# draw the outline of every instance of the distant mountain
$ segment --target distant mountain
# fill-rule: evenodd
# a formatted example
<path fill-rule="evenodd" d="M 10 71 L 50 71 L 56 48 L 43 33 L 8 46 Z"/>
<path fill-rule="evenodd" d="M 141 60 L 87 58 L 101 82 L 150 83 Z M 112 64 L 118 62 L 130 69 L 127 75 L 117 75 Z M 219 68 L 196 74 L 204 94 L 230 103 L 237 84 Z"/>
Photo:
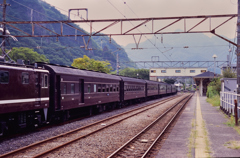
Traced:
<path fill-rule="evenodd" d="M 216 60 L 221 61 L 226 61 L 229 53 L 229 43 L 215 36 L 209 37 L 204 34 L 194 34 L 190 33 L 188 34 L 174 34 L 163 35 L 161 40 L 161 35 L 157 35 L 158 39 L 154 37 L 139 44 L 139 48 L 148 48 L 140 50 L 140 49 L 135 50 L 131 49 L 137 46 L 133 43 L 128 45 L 124 47 L 127 53 L 131 60 L 136 61 L 151 61 L 152 56 L 159 56 L 159 61 L 170 61 L 168 60 L 175 61 L 211 61 L 215 60 L 211 57 L 215 54 L 218 56 Z M 159 50 L 154 47 L 155 44 L 159 49 Z"/>
<path fill-rule="evenodd" d="M 92 48 L 92 50 L 87 50 L 79 47 L 84 46 L 84 43 L 82 37 L 77 37 L 75 40 L 75 37 L 43 38 L 34 38 L 26 37 L 22 38 L 18 38 L 18 42 L 11 41 L 11 47 L 28 47 L 33 49 L 40 54 L 44 54 L 50 61 L 51 63 L 63 65 L 71 65 L 75 58 L 83 57 L 84 54 L 91 58 L 98 60 L 107 60 L 111 63 L 113 68 L 116 69 L 116 53 L 111 53 L 121 47 L 112 38 L 112 43 L 107 42 L 105 38 L 100 39 L 100 37 L 95 37 L 91 38 L 88 48 Z M 6 21 L 32 21 L 42 21 L 65 20 L 69 19 L 65 15 L 61 14 L 56 8 L 41 0 L 9 0 L 6 2 L 12 5 L 7 7 L 6 12 Z M 60 24 L 42 24 L 43 27 L 36 25 L 34 29 L 34 34 L 39 35 L 46 34 L 50 35 L 54 33 L 42 28 L 44 27 L 45 27 L 56 32 L 60 34 Z M 66 25 L 63 25 L 63 34 L 67 35 L 75 35 L 75 29 L 72 28 Z M 20 29 L 29 34 L 32 34 L 31 29 L 32 28 L 31 24 L 26 24 L 21 26 L 17 25 Z M 123 48 L 121 51 L 118 51 L 120 60 L 130 61 L 126 53 Z M 8 29 L 12 35 L 23 35 L 24 33 L 19 31 L 13 27 L 7 26 L 7 30 Z M 85 30 L 81 29 L 78 25 L 72 24 L 73 26 L 78 28 L 82 30 L 82 32 L 78 31 L 78 35 L 84 34 Z M 105 49 L 102 49 L 101 44 L 103 41 Z M 132 67 L 131 64 L 126 64 L 124 65 Z M 89 37 L 85 37 L 85 41 L 87 41 Z M 2 12 L 0 12 L 0 17 L 2 17 Z M 33 12 L 30 10 L 33 9 Z"/>

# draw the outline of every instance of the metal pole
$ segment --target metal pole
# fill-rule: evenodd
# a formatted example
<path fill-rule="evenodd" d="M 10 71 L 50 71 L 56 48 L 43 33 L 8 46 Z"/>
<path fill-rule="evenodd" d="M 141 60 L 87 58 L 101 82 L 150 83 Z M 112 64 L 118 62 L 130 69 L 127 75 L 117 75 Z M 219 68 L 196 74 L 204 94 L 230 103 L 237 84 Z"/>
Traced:
<path fill-rule="evenodd" d="M 235 123 L 236 126 L 238 126 L 238 115 L 237 104 L 237 100 L 234 100 L 234 106 L 235 104 L 234 109 Z"/>
<path fill-rule="evenodd" d="M 240 0 L 238 0 L 238 12 L 237 27 L 237 92 L 238 96 L 237 97 L 237 102 L 239 106 L 240 100 L 240 96 L 239 98 L 240 90 L 240 47 L 239 49 L 240 45 Z"/>
<path fill-rule="evenodd" d="M 4 56 L 5 48 L 5 40 L 6 36 L 5 38 L 6 32 L 6 24 L 4 22 L 6 22 L 6 0 L 3 0 L 3 6 L 2 4 L 3 9 L 3 34 L 2 32 L 3 38 L 2 39 L 3 43 L 2 47 L 3 49 L 2 56 Z"/>

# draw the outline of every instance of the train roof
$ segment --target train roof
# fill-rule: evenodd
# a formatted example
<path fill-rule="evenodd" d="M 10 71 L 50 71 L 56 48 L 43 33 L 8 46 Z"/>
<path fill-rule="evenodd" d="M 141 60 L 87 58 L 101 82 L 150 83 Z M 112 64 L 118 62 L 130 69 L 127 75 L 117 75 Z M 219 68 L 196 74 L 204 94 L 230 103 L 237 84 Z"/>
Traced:
<path fill-rule="evenodd" d="M 148 83 L 155 84 L 160 84 L 160 82 L 149 80 L 144 80 Z"/>
<path fill-rule="evenodd" d="M 122 76 L 118 76 L 121 77 L 124 82 L 126 81 L 129 82 L 133 82 L 142 83 L 146 83 L 146 81 L 142 79 L 133 78 Z"/>
<path fill-rule="evenodd" d="M 86 70 L 83 70 L 71 67 L 65 66 L 56 65 L 43 63 L 36 63 L 38 64 L 45 67 L 46 69 L 50 69 L 55 72 L 53 73 L 59 74 L 76 75 L 87 77 L 100 78 L 108 79 L 121 80 L 121 78 L 119 76 L 107 74 L 105 73 L 98 72 Z"/>
<path fill-rule="evenodd" d="M 0 63 L 0 68 L 3 68 L 15 70 L 27 71 L 40 72 L 49 73 L 49 71 L 41 68 L 37 68 L 33 66 L 27 65 L 23 65 L 8 63 Z"/>

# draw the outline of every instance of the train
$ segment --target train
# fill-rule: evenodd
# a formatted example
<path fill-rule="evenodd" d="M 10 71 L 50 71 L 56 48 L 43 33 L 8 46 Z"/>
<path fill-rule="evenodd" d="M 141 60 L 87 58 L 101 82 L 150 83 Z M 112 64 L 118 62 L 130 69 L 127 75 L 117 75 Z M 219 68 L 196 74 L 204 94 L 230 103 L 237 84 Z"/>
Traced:
<path fill-rule="evenodd" d="M 38 62 L 32 65 L 18 64 L 13 64 L 5 62 L 0 62 L 0 135 L 3 135 L 9 131 L 19 129 L 31 127 L 35 128 L 36 127 L 56 121 L 64 121 L 84 113 L 89 113 L 89 115 L 111 109 L 120 108 L 135 103 L 143 102 L 147 100 L 154 99 L 168 95 L 172 95 L 177 93 L 177 90 L 175 86 L 167 83 L 113 75 L 99 72 L 79 69 L 72 67 Z"/>

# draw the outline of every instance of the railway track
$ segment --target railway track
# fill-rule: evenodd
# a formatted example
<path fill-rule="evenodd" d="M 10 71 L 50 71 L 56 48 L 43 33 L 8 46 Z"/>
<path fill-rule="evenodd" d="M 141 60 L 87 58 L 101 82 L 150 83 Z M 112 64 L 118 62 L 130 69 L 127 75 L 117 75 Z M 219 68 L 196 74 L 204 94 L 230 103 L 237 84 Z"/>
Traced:
<path fill-rule="evenodd" d="M 7 157 L 41 157 L 56 150 L 75 142 L 79 140 L 87 137 L 99 131 L 114 125 L 122 121 L 139 114 L 144 112 L 155 107 L 165 103 L 174 99 L 179 98 L 179 96 L 173 96 L 175 97 L 168 98 L 156 103 L 143 107 L 138 108 L 118 115 L 101 120 L 91 124 L 65 133 L 45 140 L 35 143 L 19 149 L 13 151 L 2 155 L 0 155 L 0 158 Z"/>
<path fill-rule="evenodd" d="M 148 157 L 152 157 L 152 155 L 151 151 L 155 145 L 160 139 L 164 133 L 184 106 L 189 100 L 192 96 L 193 95 L 189 95 L 181 100 L 179 103 L 177 103 L 171 107 L 161 115 L 145 128 L 131 139 L 123 145 L 110 155 L 109 154 L 108 158 L 121 157 L 139 157 L 143 158 Z"/>

